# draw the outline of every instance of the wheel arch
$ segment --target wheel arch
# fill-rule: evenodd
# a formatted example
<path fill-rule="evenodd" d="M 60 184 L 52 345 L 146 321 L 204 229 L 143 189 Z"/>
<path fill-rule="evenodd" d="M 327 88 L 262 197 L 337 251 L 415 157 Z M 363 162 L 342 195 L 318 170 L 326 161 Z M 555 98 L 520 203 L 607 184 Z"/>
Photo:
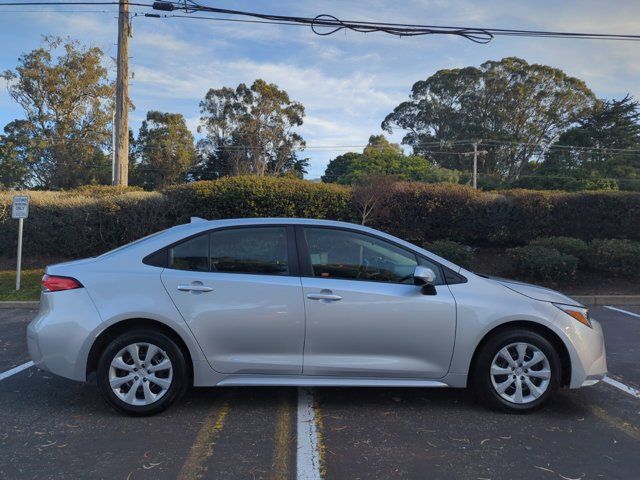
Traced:
<path fill-rule="evenodd" d="M 557 351 L 560 358 L 562 371 L 561 382 L 561 386 L 568 386 L 571 381 L 572 368 L 570 354 L 565 344 L 558 334 L 548 327 L 539 323 L 523 320 L 521 321 L 512 321 L 501 324 L 488 331 L 477 345 L 474 351 L 469 367 L 469 375 L 467 379 L 467 385 L 469 385 L 478 355 L 481 349 L 491 337 L 503 331 L 520 328 L 533 331 L 541 335 L 549 341 Z"/>
<path fill-rule="evenodd" d="M 172 339 L 178 346 L 184 354 L 189 373 L 190 382 L 193 382 L 194 370 L 193 358 L 187 344 L 178 332 L 166 324 L 159 321 L 146 318 L 132 318 L 119 321 L 111 325 L 99 334 L 94 341 L 91 347 L 87 358 L 86 371 L 87 376 L 96 371 L 97 365 L 101 354 L 104 349 L 114 338 L 127 331 L 136 328 L 153 330 L 163 333 Z"/>

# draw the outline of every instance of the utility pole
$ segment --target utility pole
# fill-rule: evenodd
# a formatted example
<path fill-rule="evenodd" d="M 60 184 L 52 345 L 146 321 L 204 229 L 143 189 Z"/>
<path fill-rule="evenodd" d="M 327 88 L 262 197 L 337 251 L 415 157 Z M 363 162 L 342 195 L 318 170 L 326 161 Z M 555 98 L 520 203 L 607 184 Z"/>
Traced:
<path fill-rule="evenodd" d="M 115 120 L 115 107 L 112 111 L 112 125 L 111 123 L 112 129 L 111 149 L 112 163 L 112 176 L 111 181 L 112 185 L 115 185 L 116 160 L 116 143 Z"/>
<path fill-rule="evenodd" d="M 113 180 L 113 185 L 128 186 L 128 164 L 129 142 L 128 114 L 129 96 L 129 57 L 130 19 L 130 9 L 129 0 L 119 0 L 118 35 L 117 66 L 115 115 L 115 154 Z"/>
<path fill-rule="evenodd" d="M 473 145 L 474 150 L 473 155 L 473 188 L 477 190 L 477 166 L 478 146 L 478 142 L 474 142 Z"/>
<path fill-rule="evenodd" d="M 478 155 L 483 155 L 489 152 L 485 150 L 478 150 L 478 145 L 482 143 L 482 140 L 476 140 L 472 143 L 473 147 L 473 152 L 468 152 L 460 154 L 466 157 L 467 156 L 473 155 L 473 165 L 472 184 L 474 189 L 477 189 L 477 167 Z"/>

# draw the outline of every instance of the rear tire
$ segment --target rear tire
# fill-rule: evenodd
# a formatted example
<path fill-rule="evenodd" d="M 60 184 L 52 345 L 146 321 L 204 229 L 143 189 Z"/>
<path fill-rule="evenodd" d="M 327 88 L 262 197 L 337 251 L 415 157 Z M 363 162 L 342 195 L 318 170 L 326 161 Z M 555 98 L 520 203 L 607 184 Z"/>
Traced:
<path fill-rule="evenodd" d="M 489 338 L 480 348 L 472 372 L 472 385 L 479 399 L 489 407 L 511 413 L 528 413 L 538 408 L 550 398 L 561 384 L 561 362 L 558 354 L 553 346 L 545 337 L 534 331 L 519 328 L 502 331 Z"/>
<path fill-rule="evenodd" d="M 147 416 L 161 412 L 181 397 L 188 387 L 188 371 L 184 355 L 179 346 L 168 336 L 159 332 L 139 329 L 127 332 L 114 339 L 106 346 L 99 359 L 96 372 L 98 389 L 109 405 L 126 414 L 137 416 Z"/>

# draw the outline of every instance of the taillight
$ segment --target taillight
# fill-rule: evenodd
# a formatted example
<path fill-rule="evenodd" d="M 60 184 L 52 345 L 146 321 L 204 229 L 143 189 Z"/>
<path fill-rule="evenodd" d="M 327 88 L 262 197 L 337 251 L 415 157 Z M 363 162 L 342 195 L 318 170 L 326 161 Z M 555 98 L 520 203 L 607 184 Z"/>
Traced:
<path fill-rule="evenodd" d="M 49 292 L 75 289 L 83 287 L 81 283 L 75 279 L 70 277 L 57 276 L 49 275 L 45 274 L 42 279 L 41 284 L 44 291 L 49 291 Z"/>

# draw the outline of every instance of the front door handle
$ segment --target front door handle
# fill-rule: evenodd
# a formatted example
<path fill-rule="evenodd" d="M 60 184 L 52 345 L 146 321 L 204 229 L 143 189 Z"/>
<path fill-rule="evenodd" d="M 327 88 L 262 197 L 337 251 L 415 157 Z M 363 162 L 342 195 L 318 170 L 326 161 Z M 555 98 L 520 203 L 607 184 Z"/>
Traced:
<path fill-rule="evenodd" d="M 178 285 L 177 289 L 181 291 L 185 291 L 204 292 L 209 292 L 213 291 L 213 288 L 202 285 Z"/>
<path fill-rule="evenodd" d="M 338 301 L 341 300 L 343 296 L 333 294 L 331 293 L 310 293 L 305 296 L 309 299 L 314 300 Z"/>

